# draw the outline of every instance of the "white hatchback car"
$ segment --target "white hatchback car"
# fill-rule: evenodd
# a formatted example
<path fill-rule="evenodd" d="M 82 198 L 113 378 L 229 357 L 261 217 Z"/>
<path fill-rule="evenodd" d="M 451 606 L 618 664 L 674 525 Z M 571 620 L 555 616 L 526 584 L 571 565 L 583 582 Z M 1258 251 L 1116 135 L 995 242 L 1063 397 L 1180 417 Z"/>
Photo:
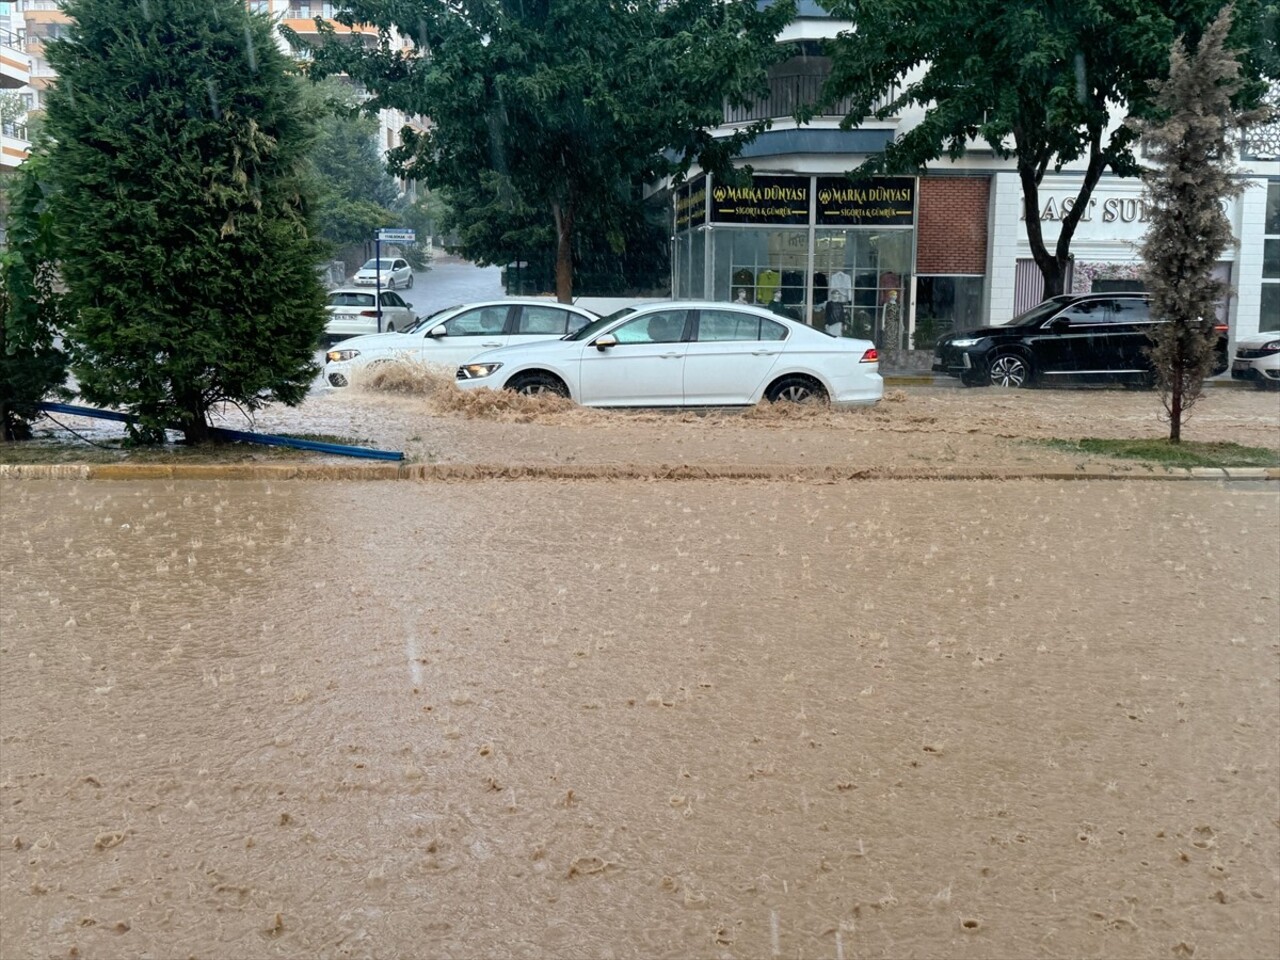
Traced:
<path fill-rule="evenodd" d="M 332 386 L 347 386 L 356 370 L 379 362 L 402 361 L 439 366 L 451 373 L 460 364 L 490 348 L 557 338 L 576 332 L 598 317 L 582 307 L 535 299 L 501 299 L 451 307 L 423 318 L 406 330 L 345 340 L 326 353 L 325 380 Z"/>
<path fill-rule="evenodd" d="M 459 367 L 455 378 L 462 389 L 504 388 L 527 394 L 554 393 L 588 406 L 710 406 L 753 405 L 763 399 L 778 401 L 828 400 L 837 406 L 873 404 L 884 396 L 876 349 L 870 341 L 835 337 L 762 308 L 717 302 L 676 301 L 625 308 L 597 321 L 565 339 L 485 351 Z"/>
<path fill-rule="evenodd" d="M 351 282 L 358 286 L 375 286 L 379 284 L 386 289 L 393 290 L 397 288 L 412 288 L 414 284 L 413 270 L 404 258 L 369 259 L 354 275 Z"/>
<path fill-rule="evenodd" d="M 328 292 L 326 302 L 327 321 L 324 337 L 325 342 L 330 344 L 353 337 L 379 333 L 379 302 L 381 305 L 381 331 L 388 332 L 407 329 L 416 319 L 413 309 L 397 294 L 388 290 L 378 291 L 355 288 L 339 288 Z"/>
<path fill-rule="evenodd" d="M 1252 381 L 1259 388 L 1280 388 L 1280 332 L 1273 331 L 1243 337 L 1237 340 L 1231 367 L 1231 375 L 1233 379 Z"/>

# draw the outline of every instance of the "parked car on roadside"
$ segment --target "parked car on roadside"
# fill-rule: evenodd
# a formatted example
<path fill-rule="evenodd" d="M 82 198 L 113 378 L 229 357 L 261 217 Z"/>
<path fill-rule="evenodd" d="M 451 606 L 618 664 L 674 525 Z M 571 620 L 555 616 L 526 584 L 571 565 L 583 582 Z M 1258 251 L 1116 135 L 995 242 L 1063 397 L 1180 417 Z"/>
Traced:
<path fill-rule="evenodd" d="M 951 333 L 938 339 L 933 354 L 932 371 L 958 378 L 968 386 L 1026 387 L 1035 383 L 1092 382 L 1152 383 L 1153 369 L 1146 350 L 1151 346 L 1150 331 L 1159 320 L 1151 316 L 1149 296 L 1143 294 L 1097 293 L 1057 296 L 1043 302 L 1004 324 Z M 1227 367 L 1227 327 L 1220 324 L 1213 374 L 1223 373 Z"/>
<path fill-rule="evenodd" d="M 406 329 L 397 328 L 397 332 L 363 336 L 344 341 L 326 353 L 325 377 L 330 386 L 348 386 L 354 372 L 373 363 L 397 361 L 436 365 L 449 372 L 478 353 L 494 347 L 558 338 L 576 332 L 598 317 L 584 308 L 542 299 L 500 299 L 454 306 L 434 313 Z"/>
<path fill-rule="evenodd" d="M 381 302 L 381 330 L 387 332 L 405 329 L 413 325 L 416 319 L 413 309 L 396 293 L 386 290 L 380 292 L 355 288 L 338 288 L 327 293 L 326 310 L 328 317 L 324 338 L 327 345 L 353 337 L 378 333 L 378 306 Z"/>
<path fill-rule="evenodd" d="M 553 393 L 587 406 L 635 406 L 658 407 L 749 405 L 762 401 L 829 401 L 838 405 L 874 404 L 884 396 L 876 349 L 870 341 L 834 337 L 756 306 L 700 301 L 671 301 L 626 307 L 562 339 L 488 350 L 459 366 L 455 379 L 462 389 L 503 388 L 526 394 Z"/>
<path fill-rule="evenodd" d="M 393 290 L 398 287 L 412 288 L 414 284 L 413 270 L 404 258 L 369 259 L 354 275 L 351 282 L 358 286 L 376 286 L 379 282 L 383 288 Z"/>
<path fill-rule="evenodd" d="M 1259 389 L 1280 388 L 1280 331 L 1272 331 L 1242 337 L 1237 340 L 1231 366 L 1231 375 L 1233 379 L 1252 381 Z"/>

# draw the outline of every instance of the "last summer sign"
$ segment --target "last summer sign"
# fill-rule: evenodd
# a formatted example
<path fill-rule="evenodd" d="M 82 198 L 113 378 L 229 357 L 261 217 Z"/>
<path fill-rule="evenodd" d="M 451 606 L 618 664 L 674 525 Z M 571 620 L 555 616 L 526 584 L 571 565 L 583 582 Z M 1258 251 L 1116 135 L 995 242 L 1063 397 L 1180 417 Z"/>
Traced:
<path fill-rule="evenodd" d="M 777 224 L 807 224 L 809 220 L 810 182 L 807 178 L 766 176 L 755 176 L 749 185 L 739 187 L 716 183 L 712 189 L 712 220 L 721 223 Z"/>
<path fill-rule="evenodd" d="M 817 181 L 817 225 L 879 226 L 913 225 L 914 216 L 916 180 L 910 177 L 880 178 L 855 183 L 843 177 L 819 177 Z"/>

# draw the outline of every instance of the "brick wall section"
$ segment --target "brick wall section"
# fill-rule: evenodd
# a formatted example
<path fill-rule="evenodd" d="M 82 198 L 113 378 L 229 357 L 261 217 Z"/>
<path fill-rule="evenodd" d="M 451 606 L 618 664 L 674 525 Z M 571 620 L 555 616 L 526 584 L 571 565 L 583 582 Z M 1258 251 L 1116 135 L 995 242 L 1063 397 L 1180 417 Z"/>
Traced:
<path fill-rule="evenodd" d="M 986 274 L 988 216 L 990 177 L 922 177 L 919 182 L 919 196 L 916 274 Z"/>

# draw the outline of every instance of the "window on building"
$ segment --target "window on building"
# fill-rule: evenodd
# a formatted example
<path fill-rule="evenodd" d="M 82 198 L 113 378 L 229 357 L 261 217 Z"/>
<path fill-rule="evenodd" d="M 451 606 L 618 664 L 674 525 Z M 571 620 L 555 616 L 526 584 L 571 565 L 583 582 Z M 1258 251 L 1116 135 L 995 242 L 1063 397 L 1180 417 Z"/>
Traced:
<path fill-rule="evenodd" d="M 1269 180 L 1264 225 L 1264 242 L 1259 330 L 1263 332 L 1280 331 L 1280 179 Z"/>
<path fill-rule="evenodd" d="M 934 276 L 917 277 L 917 314 L 912 346 L 919 350 L 931 349 L 938 338 L 948 332 L 982 326 L 984 322 L 982 306 L 985 277 L 970 275 Z"/>

